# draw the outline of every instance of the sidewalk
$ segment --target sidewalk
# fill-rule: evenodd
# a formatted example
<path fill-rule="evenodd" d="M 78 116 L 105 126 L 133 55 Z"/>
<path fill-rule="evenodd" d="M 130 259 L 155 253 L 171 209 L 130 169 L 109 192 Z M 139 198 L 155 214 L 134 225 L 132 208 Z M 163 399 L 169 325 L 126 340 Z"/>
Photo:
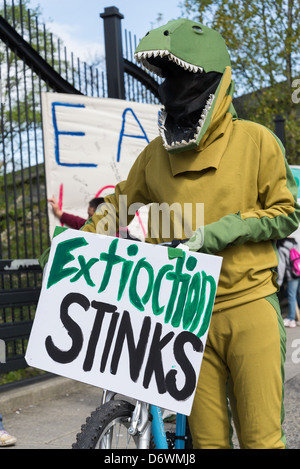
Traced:
<path fill-rule="evenodd" d="M 6 393 L 0 393 L 0 408 L 4 418 L 4 424 L 7 430 L 17 438 L 17 443 L 15 447 L 0 448 L 0 450 L 17 449 L 70 449 L 82 425 L 90 414 L 101 402 L 101 390 L 97 388 L 60 377 L 55 377 L 40 383 L 28 386 Z M 300 386 L 300 327 L 293 329 L 287 329 L 287 344 L 285 398 L 285 422 L 284 427 L 289 449 L 300 449 L 300 408 L 299 404 Z"/>

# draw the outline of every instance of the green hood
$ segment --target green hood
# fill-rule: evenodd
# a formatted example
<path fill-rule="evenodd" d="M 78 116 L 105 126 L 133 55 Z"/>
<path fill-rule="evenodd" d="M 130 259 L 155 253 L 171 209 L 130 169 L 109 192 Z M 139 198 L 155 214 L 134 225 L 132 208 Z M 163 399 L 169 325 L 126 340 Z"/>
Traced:
<path fill-rule="evenodd" d="M 165 25 L 150 31 L 140 42 L 135 52 L 135 59 L 155 74 L 166 78 L 159 88 L 161 100 L 164 106 L 160 114 L 159 127 L 164 146 L 170 153 L 186 151 L 198 147 L 201 140 L 208 128 L 220 88 L 222 79 L 226 69 L 230 68 L 230 59 L 224 39 L 219 33 L 199 23 L 185 19 L 180 19 L 169 22 Z"/>

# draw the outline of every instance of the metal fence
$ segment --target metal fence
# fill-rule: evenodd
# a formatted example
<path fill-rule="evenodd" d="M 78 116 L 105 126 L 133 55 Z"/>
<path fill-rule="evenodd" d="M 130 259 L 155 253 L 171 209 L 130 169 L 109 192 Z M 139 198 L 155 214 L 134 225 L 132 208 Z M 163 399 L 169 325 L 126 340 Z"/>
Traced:
<path fill-rule="evenodd" d="M 81 94 L 94 97 L 110 97 L 157 104 L 157 83 L 149 74 L 131 61 L 136 38 L 126 31 L 122 39 L 121 34 L 121 21 L 123 17 L 115 7 L 106 8 L 102 15 L 107 35 L 107 30 L 115 36 L 118 42 L 106 41 L 106 57 L 109 58 L 104 71 L 104 63 L 96 64 L 88 64 L 70 54 L 59 38 L 55 37 L 39 20 L 35 13 L 25 8 L 25 0 L 15 1 L 3 0 L 0 9 L 0 124 L 1 128 L 0 145 L 0 326 L 0 340 L 5 340 L 7 365 L 0 365 L 2 372 L 27 366 L 23 358 L 34 313 L 41 281 L 41 272 L 32 260 L 36 260 L 50 244 L 47 209 L 47 188 L 45 182 L 44 151 L 42 127 L 41 96 L 42 91 Z M 12 260 L 30 259 L 28 263 L 15 265 Z M 115 81 L 122 90 L 121 94 L 113 92 Z"/>

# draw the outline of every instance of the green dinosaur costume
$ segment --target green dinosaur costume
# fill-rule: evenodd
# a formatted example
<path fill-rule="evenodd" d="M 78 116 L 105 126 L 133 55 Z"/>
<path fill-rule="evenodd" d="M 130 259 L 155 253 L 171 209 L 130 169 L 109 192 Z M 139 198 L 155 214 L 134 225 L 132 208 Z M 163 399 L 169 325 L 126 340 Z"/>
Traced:
<path fill-rule="evenodd" d="M 171 153 L 189 150 L 198 146 L 201 139 L 209 126 L 221 84 L 220 83 L 226 67 L 230 67 L 230 58 L 224 41 L 220 34 L 202 25 L 186 20 L 170 21 L 167 25 L 151 31 L 142 39 L 135 52 L 135 58 L 147 68 L 165 79 L 159 90 L 160 96 L 165 108 L 161 113 L 159 130 L 166 149 Z M 233 86 L 227 91 L 232 94 Z M 230 110 L 234 112 L 233 106 Z"/>
<path fill-rule="evenodd" d="M 195 448 L 229 448 L 230 427 L 228 419 L 226 392 L 231 389 L 231 405 L 241 446 L 245 448 L 285 448 L 285 440 L 281 427 L 283 412 L 283 369 L 285 350 L 285 333 L 278 304 L 276 279 L 277 253 L 274 241 L 287 236 L 298 227 L 300 210 L 296 200 L 297 188 L 284 156 L 284 149 L 276 137 L 264 126 L 237 118 L 232 103 L 233 86 L 229 56 L 223 39 L 218 33 L 200 24 L 187 20 L 175 20 L 146 34 L 136 49 L 136 59 L 149 69 L 165 78 L 158 89 L 164 106 L 159 119 L 160 136 L 153 140 L 138 157 L 126 180 L 116 186 L 115 193 L 105 198 L 119 218 L 119 196 L 126 195 L 128 208 L 134 203 L 178 205 L 184 217 L 170 217 L 170 234 L 165 235 L 162 224 L 149 224 L 148 242 L 156 243 L 180 237 L 189 238 L 187 245 L 192 250 L 222 256 L 223 262 L 212 319 L 190 421 Z M 83 229 L 87 231 L 103 233 L 111 215 L 103 212 L 94 215 Z M 204 225 L 199 227 L 194 211 L 188 218 L 190 234 L 186 236 L 186 206 L 196 208 L 199 203 L 204 204 Z"/>

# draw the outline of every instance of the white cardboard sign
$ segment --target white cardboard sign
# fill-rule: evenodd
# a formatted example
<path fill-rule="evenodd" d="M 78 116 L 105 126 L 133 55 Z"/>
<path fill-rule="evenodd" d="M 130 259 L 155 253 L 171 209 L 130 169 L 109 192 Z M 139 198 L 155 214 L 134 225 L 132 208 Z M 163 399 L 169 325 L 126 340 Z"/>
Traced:
<path fill-rule="evenodd" d="M 208 255 L 100 235 L 67 229 L 53 238 L 50 255 L 43 281 L 41 293 L 26 354 L 26 361 L 32 366 L 150 403 L 189 416 L 198 379 L 222 262 L 222 257 Z"/>
<path fill-rule="evenodd" d="M 51 93 L 42 93 L 43 129 L 47 188 L 48 196 L 54 195 L 63 211 L 82 217 L 87 219 L 87 210 L 89 201 L 96 197 L 102 197 L 114 192 L 114 188 L 117 183 L 127 178 L 128 173 L 136 158 L 149 142 L 158 136 L 158 113 L 160 106 L 156 105 L 124 101 L 119 99 L 98 98 L 75 95 Z M 57 221 L 49 206 L 50 237 L 52 237 Z M 147 227 L 136 227 L 142 235 Z M 139 233 L 132 233 L 138 236 Z"/>

